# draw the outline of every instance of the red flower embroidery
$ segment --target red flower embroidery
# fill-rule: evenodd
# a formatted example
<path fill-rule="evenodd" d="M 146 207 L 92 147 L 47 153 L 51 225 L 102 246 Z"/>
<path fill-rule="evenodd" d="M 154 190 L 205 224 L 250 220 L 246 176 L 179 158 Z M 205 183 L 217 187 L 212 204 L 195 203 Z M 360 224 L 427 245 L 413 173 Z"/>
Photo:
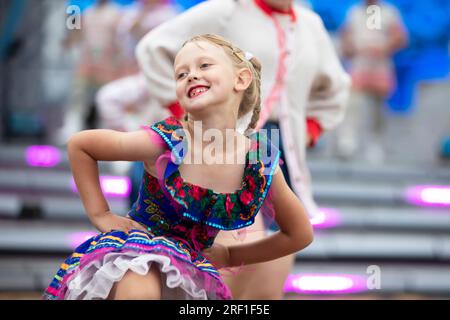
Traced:
<path fill-rule="evenodd" d="M 183 181 L 181 177 L 180 176 L 176 176 L 178 177 L 175 177 L 173 181 L 174 185 L 175 188 L 177 189 L 181 189 L 182 185 L 183 185 Z"/>
<path fill-rule="evenodd" d="M 147 185 L 147 190 L 150 194 L 154 194 L 159 191 L 160 187 L 158 182 L 157 179 L 150 179 L 148 184 Z"/>
<path fill-rule="evenodd" d="M 256 189 L 256 185 L 255 180 L 253 176 L 248 176 L 248 189 L 251 193 L 252 192 Z"/>
<path fill-rule="evenodd" d="M 253 199 L 253 195 L 250 191 L 246 190 L 240 195 L 240 199 L 243 204 L 245 205 L 249 205 L 249 204 Z"/>
<path fill-rule="evenodd" d="M 195 199 L 197 201 L 201 200 L 201 199 L 204 194 L 204 192 L 197 186 L 193 186 L 192 189 L 189 190 L 189 195 Z"/>
<path fill-rule="evenodd" d="M 193 261 L 197 259 L 198 258 L 198 254 L 194 251 L 192 251 L 190 252 L 191 260 Z"/>
<path fill-rule="evenodd" d="M 180 197 L 184 198 L 186 195 L 185 191 L 183 189 L 179 189 L 178 194 Z"/>
<path fill-rule="evenodd" d="M 229 195 L 226 196 L 225 207 L 226 211 L 229 217 L 231 218 L 231 212 L 234 206 L 234 204 L 231 200 Z"/>
<path fill-rule="evenodd" d="M 168 117 L 166 120 L 166 124 L 168 125 L 175 126 L 179 124 L 176 118 L 174 117 Z"/>

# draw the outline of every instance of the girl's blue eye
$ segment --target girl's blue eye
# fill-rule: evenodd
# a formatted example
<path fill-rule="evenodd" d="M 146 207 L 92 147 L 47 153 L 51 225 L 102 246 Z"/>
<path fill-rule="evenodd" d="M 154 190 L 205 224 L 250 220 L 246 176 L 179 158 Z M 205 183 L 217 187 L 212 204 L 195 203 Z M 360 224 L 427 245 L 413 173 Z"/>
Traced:
<path fill-rule="evenodd" d="M 202 66 L 200 67 L 205 68 L 211 65 L 212 64 L 204 63 L 200 65 Z"/>
<path fill-rule="evenodd" d="M 186 73 L 184 72 L 179 74 L 178 73 L 177 79 L 180 79 L 186 75 Z"/>

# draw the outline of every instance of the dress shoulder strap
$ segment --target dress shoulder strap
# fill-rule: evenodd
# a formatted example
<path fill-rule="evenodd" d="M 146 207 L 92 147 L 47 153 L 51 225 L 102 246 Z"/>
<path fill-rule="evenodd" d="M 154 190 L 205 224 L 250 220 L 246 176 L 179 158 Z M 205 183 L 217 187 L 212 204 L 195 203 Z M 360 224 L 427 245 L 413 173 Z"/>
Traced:
<path fill-rule="evenodd" d="M 172 159 L 175 165 L 180 165 L 187 151 L 184 137 L 185 135 L 183 127 L 180 121 L 176 117 L 171 116 L 161 121 L 157 122 L 150 127 L 150 129 L 157 133 L 162 139 L 172 153 Z"/>

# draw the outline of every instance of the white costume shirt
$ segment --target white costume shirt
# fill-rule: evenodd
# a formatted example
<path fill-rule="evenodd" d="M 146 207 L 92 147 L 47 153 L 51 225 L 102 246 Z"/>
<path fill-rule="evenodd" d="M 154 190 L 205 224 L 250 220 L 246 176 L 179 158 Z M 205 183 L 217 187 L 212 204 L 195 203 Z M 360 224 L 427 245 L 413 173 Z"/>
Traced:
<path fill-rule="evenodd" d="M 350 78 L 344 71 L 336 54 L 334 48 L 319 16 L 310 10 L 295 5 L 294 9 L 296 18 L 294 22 L 289 14 L 274 14 L 270 16 L 257 5 L 254 0 L 210 0 L 196 6 L 154 29 L 142 39 L 137 48 L 137 56 L 140 66 L 147 78 L 151 98 L 156 108 L 173 104 L 176 99 L 173 63 L 176 53 L 180 50 L 183 43 L 195 35 L 210 33 L 221 35 L 243 50 L 251 53 L 262 63 L 262 121 L 275 117 L 279 120 L 288 168 L 293 189 L 302 201 L 308 213 L 312 218 L 317 212 L 317 207 L 311 195 L 309 172 L 305 162 L 306 134 L 306 116 L 316 119 L 324 131 L 333 128 L 343 119 L 350 85 Z M 241 119 L 238 128 L 242 131 L 246 129 L 251 117 L 250 113 Z M 272 100 L 272 111 L 268 113 L 269 96 Z M 284 67 L 280 57 L 285 55 Z"/>

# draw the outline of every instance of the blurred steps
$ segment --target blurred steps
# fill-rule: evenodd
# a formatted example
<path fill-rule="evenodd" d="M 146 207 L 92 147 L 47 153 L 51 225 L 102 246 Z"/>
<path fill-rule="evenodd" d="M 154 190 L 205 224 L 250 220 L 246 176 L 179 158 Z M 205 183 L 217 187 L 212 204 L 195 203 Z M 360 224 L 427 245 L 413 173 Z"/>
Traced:
<path fill-rule="evenodd" d="M 72 191 L 72 175 L 68 169 L 64 170 L 45 168 L 7 168 L 0 168 L 0 216 L 15 216 L 21 203 L 32 203 L 40 206 L 45 216 L 52 202 L 56 203 L 59 198 L 65 201 L 78 200 L 78 195 Z M 352 178 L 347 178 L 327 176 L 322 178 L 314 176 L 313 191 L 316 200 L 322 205 L 343 207 L 354 206 L 379 206 L 388 207 L 392 206 L 401 207 L 412 207 L 405 201 L 405 195 L 407 188 L 418 184 L 431 184 L 430 179 L 422 180 L 417 179 L 405 180 L 399 180 L 391 182 L 378 180 L 372 181 L 357 175 Z M 120 202 L 127 206 L 125 199 L 120 200 L 110 198 L 117 206 Z M 101 170 L 103 175 L 112 174 L 105 165 Z M 72 213 L 67 216 L 76 217 L 75 209 L 71 206 Z M 450 179 L 446 181 L 440 177 L 440 183 L 449 183 Z M 50 212 L 48 216 L 55 217 L 54 212 Z M 80 209 L 80 218 L 85 216 Z M 118 207 L 118 210 L 123 210 L 123 207 Z"/>
<path fill-rule="evenodd" d="M 364 181 L 373 183 L 380 182 L 396 183 L 428 181 L 436 184 L 443 183 L 449 183 L 450 179 L 450 168 L 442 168 L 418 166 L 419 167 L 411 166 L 407 167 L 398 165 L 387 165 L 379 166 L 369 165 L 365 163 L 357 162 L 349 162 L 336 160 L 332 161 L 328 160 L 322 160 L 318 158 L 309 156 L 308 164 L 311 174 L 314 180 L 319 180 L 328 179 L 335 180 L 342 179 L 355 181 Z"/>
<path fill-rule="evenodd" d="M 316 228 L 314 242 L 307 248 L 296 255 L 296 264 L 291 274 L 349 274 L 367 277 L 367 268 L 374 265 L 380 267 L 382 275 L 382 285 L 380 290 L 367 290 L 362 293 L 378 296 L 389 294 L 435 295 L 450 296 L 450 208 L 424 207 L 413 206 L 405 201 L 406 188 L 416 185 L 450 185 L 450 170 L 439 168 L 405 168 L 392 166 L 376 167 L 339 162 L 315 160 L 309 163 L 313 179 L 313 191 L 319 206 L 334 209 L 338 216 L 337 224 L 329 228 Z M 63 149 L 60 163 L 54 168 L 29 167 L 24 159 L 24 147 L 0 148 L 0 290 L 19 291 L 39 291 L 44 289 L 62 261 L 76 246 L 97 231 L 89 223 L 78 195 L 72 191 L 70 170 Z M 111 210 L 123 216 L 128 210 L 127 198 L 107 197 Z M 101 175 L 111 175 L 110 167 L 105 163 L 99 163 Z M 302 297 L 306 294 L 288 293 L 289 298 Z M 39 211 L 36 215 L 23 215 L 27 211 Z"/>
<path fill-rule="evenodd" d="M 329 266 L 312 262 L 298 263 L 293 270 L 293 274 L 338 274 L 359 276 L 363 278 L 369 276 L 368 267 L 377 266 L 381 269 L 380 289 L 375 288 L 358 294 L 373 294 L 373 295 L 402 293 L 449 296 L 450 278 L 450 268 L 446 266 L 439 266 L 424 263 L 412 265 L 408 264 L 379 262 L 374 260 L 373 264 L 355 263 L 334 263 Z M 65 257 L 59 256 L 26 256 L 19 260 L 16 256 L 2 256 L 0 267 L 0 291 L 30 291 L 43 292 Z M 295 296 L 295 293 L 290 293 L 289 296 Z"/>
<path fill-rule="evenodd" d="M 60 196 L 50 195 L 52 196 L 39 195 L 35 193 L 27 194 L 16 194 L 8 192 L 9 193 L 0 193 L 0 218 L 7 218 L 18 219 L 23 215 L 25 211 L 35 210 L 39 219 L 81 220 L 87 219 L 81 200 L 77 195 L 71 196 Z M 123 214 L 129 211 L 128 200 L 123 198 L 106 197 L 109 205 L 112 211 L 118 214 Z"/>
<path fill-rule="evenodd" d="M 450 263 L 450 234 L 420 233 L 373 232 L 355 231 L 323 230 L 316 230 L 314 243 L 296 255 L 300 261 L 344 260 L 361 259 L 365 260 L 373 258 L 378 260 L 397 261 L 432 261 Z M 68 255 L 79 244 L 91 234 L 97 232 L 88 222 L 70 223 L 37 221 L 33 222 L 2 220 L 0 227 L 0 253 L 9 253 L 58 254 Z"/>
<path fill-rule="evenodd" d="M 417 263 L 389 262 L 373 260 L 367 263 L 361 262 L 336 262 L 325 264 L 321 263 L 304 261 L 298 262 L 292 271 L 293 274 L 319 275 L 350 275 L 359 277 L 366 279 L 373 274 L 372 268 L 379 268 L 380 272 L 380 279 L 379 288 L 374 288 L 355 293 L 357 295 L 372 295 L 371 300 L 377 296 L 385 296 L 399 294 L 405 295 L 409 294 L 420 295 L 425 295 L 417 298 L 423 298 L 428 295 L 432 297 L 450 298 L 450 264 L 436 265 L 432 263 L 427 263 L 419 262 Z M 295 296 L 295 293 L 289 293 L 288 296 Z M 334 298 L 339 298 L 339 295 L 335 295 Z"/>

